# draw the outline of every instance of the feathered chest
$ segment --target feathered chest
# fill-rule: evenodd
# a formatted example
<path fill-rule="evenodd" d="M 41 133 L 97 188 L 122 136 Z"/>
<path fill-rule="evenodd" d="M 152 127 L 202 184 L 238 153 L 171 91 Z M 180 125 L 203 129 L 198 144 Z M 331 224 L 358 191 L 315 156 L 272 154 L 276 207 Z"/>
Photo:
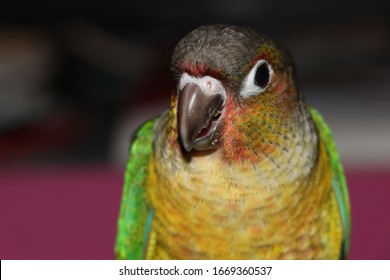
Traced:
<path fill-rule="evenodd" d="M 279 177 L 265 172 L 261 165 L 238 165 L 223 163 L 214 158 L 204 156 L 191 159 L 191 161 L 181 162 L 161 157 L 151 161 L 147 195 L 151 205 L 155 210 L 154 229 L 158 236 L 155 258 L 244 258 L 283 258 L 296 249 L 293 241 L 307 243 L 307 249 L 316 243 L 320 247 L 321 236 L 317 234 L 325 224 L 321 222 L 313 228 L 314 221 L 321 221 L 321 215 L 328 215 L 331 192 L 331 173 L 321 171 L 322 163 L 313 167 L 308 175 L 292 179 L 294 175 L 289 172 Z M 328 205 L 324 211 L 324 204 Z M 312 239 L 318 239 L 314 243 Z M 272 250 L 266 247 L 271 246 Z"/>

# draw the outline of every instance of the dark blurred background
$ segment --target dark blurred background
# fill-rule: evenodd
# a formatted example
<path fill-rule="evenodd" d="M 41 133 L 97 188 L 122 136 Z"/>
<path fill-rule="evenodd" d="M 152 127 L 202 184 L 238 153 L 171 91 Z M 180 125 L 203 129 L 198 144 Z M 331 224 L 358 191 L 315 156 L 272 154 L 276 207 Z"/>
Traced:
<path fill-rule="evenodd" d="M 368 1 L 273 1 L 269 0 L 213 1 L 152 1 L 59 1 L 50 3 L 38 1 L 15 1 L 2 5 L 0 12 L 0 259 L 113 259 L 113 249 L 123 174 L 130 137 L 135 128 L 146 119 L 159 114 L 168 106 L 170 93 L 173 87 L 168 65 L 173 47 L 183 35 L 200 25 L 214 23 L 225 23 L 249 26 L 274 38 L 291 51 L 295 60 L 300 86 L 308 101 L 320 110 L 331 127 L 345 167 L 351 195 L 353 220 L 351 259 L 390 259 L 390 207 L 386 199 L 390 193 L 390 2 L 374 0 Z"/>

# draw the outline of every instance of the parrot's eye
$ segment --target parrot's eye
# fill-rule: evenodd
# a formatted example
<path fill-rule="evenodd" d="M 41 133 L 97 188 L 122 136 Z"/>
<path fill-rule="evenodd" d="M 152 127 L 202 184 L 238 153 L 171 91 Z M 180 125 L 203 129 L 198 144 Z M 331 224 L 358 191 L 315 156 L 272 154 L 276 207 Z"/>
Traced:
<path fill-rule="evenodd" d="M 260 86 L 258 87 L 264 88 L 268 85 L 270 76 L 269 66 L 268 63 L 264 62 L 265 63 L 262 63 L 258 66 L 255 74 L 254 81 L 255 85 Z"/>
<path fill-rule="evenodd" d="M 245 97 L 249 97 L 258 94 L 262 92 L 266 89 L 270 82 L 271 78 L 273 72 L 271 67 L 266 60 L 259 60 L 251 70 L 244 80 L 242 86 L 241 92 L 240 94 Z"/>

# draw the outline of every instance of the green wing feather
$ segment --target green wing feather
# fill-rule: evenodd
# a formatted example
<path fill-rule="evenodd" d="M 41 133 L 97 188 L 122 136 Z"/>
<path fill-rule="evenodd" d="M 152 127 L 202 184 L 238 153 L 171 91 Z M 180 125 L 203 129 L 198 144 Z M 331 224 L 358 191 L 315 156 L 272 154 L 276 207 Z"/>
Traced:
<path fill-rule="evenodd" d="M 145 255 L 150 229 L 150 225 L 153 218 L 153 210 L 149 209 L 145 197 L 145 193 L 144 184 L 147 177 L 147 172 L 148 164 L 152 154 L 153 140 L 153 129 L 156 119 L 152 119 L 143 124 L 136 133 L 131 145 L 129 152 L 129 158 L 125 174 L 123 191 L 119 218 L 118 221 L 117 238 L 116 240 L 115 251 L 117 259 L 143 259 Z"/>
<path fill-rule="evenodd" d="M 348 190 L 344 173 L 343 169 L 337 149 L 331 133 L 330 129 L 319 112 L 313 108 L 308 108 L 311 116 L 315 123 L 321 139 L 325 145 L 328 154 L 330 159 L 333 172 L 333 189 L 335 193 L 338 202 L 342 220 L 343 226 L 343 236 L 342 253 L 341 258 L 346 258 L 348 254 L 350 245 L 351 222 L 350 215 L 350 204 Z"/>

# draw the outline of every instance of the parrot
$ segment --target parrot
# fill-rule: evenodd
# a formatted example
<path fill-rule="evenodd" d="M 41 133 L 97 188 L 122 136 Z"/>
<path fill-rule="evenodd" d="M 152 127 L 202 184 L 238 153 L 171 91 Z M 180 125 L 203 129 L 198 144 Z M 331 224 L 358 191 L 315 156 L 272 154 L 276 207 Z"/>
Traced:
<path fill-rule="evenodd" d="M 304 96 L 298 87 L 294 62 L 289 52 L 273 39 L 248 27 L 220 24 L 200 26 L 183 37 L 173 49 L 170 65 L 174 83 L 168 110 L 141 125 L 134 135 L 129 149 L 119 213 L 115 246 L 116 259 L 172 259 L 176 260 L 279 259 L 347 259 L 350 243 L 351 224 L 349 194 L 342 164 L 330 129 L 320 113 L 305 102 Z"/>

